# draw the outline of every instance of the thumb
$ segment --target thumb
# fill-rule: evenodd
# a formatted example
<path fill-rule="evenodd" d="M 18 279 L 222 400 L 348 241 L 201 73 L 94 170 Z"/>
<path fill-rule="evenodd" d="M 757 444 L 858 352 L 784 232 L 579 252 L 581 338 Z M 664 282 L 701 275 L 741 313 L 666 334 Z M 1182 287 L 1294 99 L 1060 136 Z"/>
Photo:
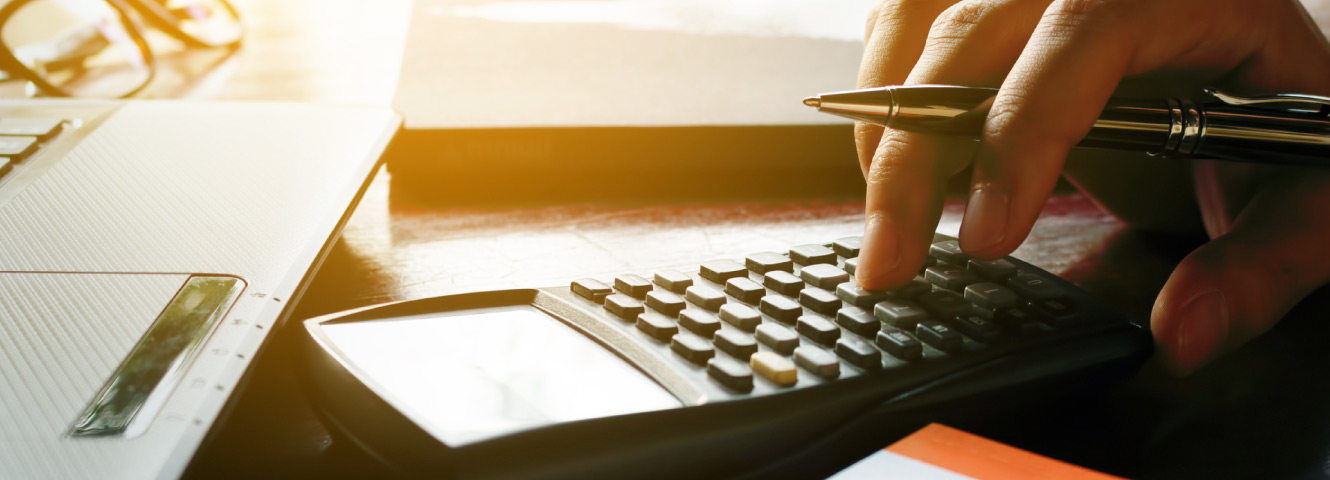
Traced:
<path fill-rule="evenodd" d="M 1323 207 L 1330 205 L 1330 174 L 1303 171 L 1268 183 L 1252 199 L 1232 225 L 1232 230 L 1195 250 L 1180 263 L 1162 289 L 1152 312 L 1152 330 L 1161 353 L 1180 373 L 1187 373 L 1211 360 L 1218 354 L 1238 346 L 1269 329 L 1304 297 L 1330 279 L 1330 211 Z"/>

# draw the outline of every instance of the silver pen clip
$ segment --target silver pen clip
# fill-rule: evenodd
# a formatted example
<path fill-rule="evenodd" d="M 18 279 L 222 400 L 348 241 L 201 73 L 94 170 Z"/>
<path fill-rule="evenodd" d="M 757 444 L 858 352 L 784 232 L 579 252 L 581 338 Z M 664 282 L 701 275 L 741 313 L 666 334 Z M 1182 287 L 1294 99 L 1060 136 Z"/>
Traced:
<path fill-rule="evenodd" d="M 1330 115 L 1330 97 L 1306 94 L 1280 94 L 1258 97 L 1242 97 L 1225 93 L 1208 87 L 1205 91 L 1223 103 L 1229 105 L 1285 112 L 1293 111 L 1324 115 Z"/>

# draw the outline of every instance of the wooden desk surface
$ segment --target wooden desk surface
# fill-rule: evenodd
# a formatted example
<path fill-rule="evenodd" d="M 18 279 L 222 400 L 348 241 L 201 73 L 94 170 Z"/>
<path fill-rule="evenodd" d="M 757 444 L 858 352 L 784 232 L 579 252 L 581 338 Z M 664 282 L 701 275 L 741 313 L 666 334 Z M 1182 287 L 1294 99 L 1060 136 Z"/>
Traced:
<path fill-rule="evenodd" d="M 472 207 L 444 207 L 413 204 L 395 196 L 389 174 L 379 174 L 296 311 L 293 320 L 369 304 L 480 289 L 564 284 L 573 276 L 602 276 L 693 264 L 712 258 L 739 258 L 748 253 L 857 234 L 861 231 L 861 191 L 819 200 L 708 204 L 602 204 Z M 1323 475 L 1330 438 L 1330 386 L 1321 373 L 1330 365 L 1330 350 L 1318 345 L 1326 335 L 1327 296 L 1322 292 L 1305 302 L 1273 333 L 1186 380 L 1172 379 L 1153 365 L 1101 400 L 1051 410 L 1044 418 L 1024 419 L 1006 431 L 983 432 L 997 439 L 1094 468 L 1145 478 Z M 306 101 L 389 105 L 396 80 L 410 1 L 235 0 L 250 26 L 245 45 L 236 52 L 177 52 L 144 96 L 162 98 Z M 214 441 L 203 450 L 190 473 L 200 477 L 377 477 L 386 474 L 374 461 L 329 433 L 316 418 L 299 387 L 298 360 L 292 349 L 298 330 L 280 330 Z M 1154 296 L 1177 261 L 1202 240 L 1133 230 L 1104 214 L 1078 193 L 1063 193 L 1052 198 L 1027 243 L 1014 255 L 1076 282 L 1135 318 L 1146 319 Z M 939 231 L 955 234 L 962 207 L 960 198 L 949 199 Z"/>

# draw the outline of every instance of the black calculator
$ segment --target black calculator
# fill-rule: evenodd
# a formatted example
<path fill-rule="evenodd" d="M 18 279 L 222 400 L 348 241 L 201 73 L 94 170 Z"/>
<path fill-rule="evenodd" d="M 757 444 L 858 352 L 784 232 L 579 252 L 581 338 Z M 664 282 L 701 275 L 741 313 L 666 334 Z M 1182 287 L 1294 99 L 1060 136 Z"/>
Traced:
<path fill-rule="evenodd" d="M 932 421 L 995 414 L 1002 399 L 1034 402 L 1062 389 L 1107 386 L 1138 368 L 1153 349 L 1149 332 L 1066 281 L 1014 258 L 986 261 L 968 258 L 954 239 L 938 235 L 925 267 L 911 283 L 893 291 L 867 291 L 853 281 L 861 238 L 854 237 L 702 263 L 696 269 L 627 273 L 611 278 L 578 278 L 558 287 L 468 293 L 374 306 L 307 320 L 307 377 L 316 408 L 332 428 L 407 478 L 820 478 Z"/>

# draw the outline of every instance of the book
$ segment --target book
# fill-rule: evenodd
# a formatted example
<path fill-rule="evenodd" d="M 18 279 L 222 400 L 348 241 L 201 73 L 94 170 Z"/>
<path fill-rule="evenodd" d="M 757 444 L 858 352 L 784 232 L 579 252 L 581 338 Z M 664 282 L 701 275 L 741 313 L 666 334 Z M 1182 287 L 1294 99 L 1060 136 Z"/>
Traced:
<path fill-rule="evenodd" d="M 394 107 L 405 116 L 405 127 L 387 156 L 394 182 L 416 183 L 433 194 L 463 198 L 475 194 L 552 199 L 574 194 L 591 198 L 660 194 L 679 197 L 724 195 L 857 193 L 864 189 L 848 121 L 802 106 L 801 99 L 816 93 L 854 88 L 861 53 L 865 20 L 872 0 L 525 0 L 415 1 Z"/>

